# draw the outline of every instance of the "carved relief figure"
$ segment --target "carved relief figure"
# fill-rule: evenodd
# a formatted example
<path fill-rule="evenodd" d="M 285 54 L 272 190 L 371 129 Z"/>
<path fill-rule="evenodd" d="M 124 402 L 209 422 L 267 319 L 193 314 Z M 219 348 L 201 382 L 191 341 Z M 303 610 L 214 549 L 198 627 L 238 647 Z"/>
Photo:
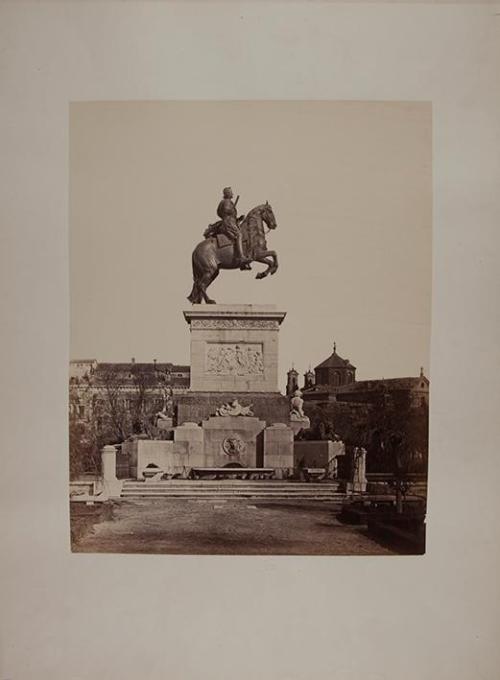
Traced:
<path fill-rule="evenodd" d="M 227 455 L 232 456 L 236 456 L 242 454 L 246 449 L 246 445 L 239 435 L 235 434 L 228 437 L 223 441 L 222 446 L 223 450 Z"/>
<path fill-rule="evenodd" d="M 262 348 L 259 346 L 249 346 L 226 343 L 225 344 L 209 345 L 207 350 L 206 359 L 206 372 L 211 374 L 220 375 L 260 375 L 264 373 L 264 368 L 262 354 Z"/>

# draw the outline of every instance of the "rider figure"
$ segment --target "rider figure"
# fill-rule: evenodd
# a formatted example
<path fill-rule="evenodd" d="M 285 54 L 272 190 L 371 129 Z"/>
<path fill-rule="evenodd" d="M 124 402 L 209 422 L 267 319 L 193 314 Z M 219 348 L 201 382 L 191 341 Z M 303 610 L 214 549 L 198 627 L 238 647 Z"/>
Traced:
<path fill-rule="evenodd" d="M 223 188 L 223 197 L 218 206 L 217 210 L 217 214 L 222 221 L 222 227 L 221 231 L 227 235 L 235 245 L 235 253 L 236 259 L 241 269 L 250 269 L 250 260 L 244 256 L 242 244 L 242 235 L 237 216 L 236 202 L 233 202 L 233 193 L 230 187 Z"/>

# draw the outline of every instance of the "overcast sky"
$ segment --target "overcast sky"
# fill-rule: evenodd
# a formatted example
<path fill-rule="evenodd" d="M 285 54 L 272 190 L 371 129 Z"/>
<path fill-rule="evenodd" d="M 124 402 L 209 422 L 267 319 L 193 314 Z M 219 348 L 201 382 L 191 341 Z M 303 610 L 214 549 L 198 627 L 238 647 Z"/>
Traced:
<path fill-rule="evenodd" d="M 223 272 L 208 292 L 220 303 L 272 303 L 288 313 L 280 332 L 280 370 L 282 386 L 292 361 L 301 373 L 328 357 L 336 340 L 338 353 L 357 367 L 357 379 L 418 375 L 421 365 L 428 375 L 430 330 L 432 186 L 431 166 L 432 132 L 430 103 L 313 102 L 95 102 L 71 104 L 70 137 L 71 359 L 95 358 L 99 361 L 169 361 L 189 364 L 189 329 L 182 315 L 192 283 L 191 253 L 209 222 L 214 221 L 223 186 L 232 185 L 242 213 L 269 199 L 279 227 L 268 235 L 268 247 L 277 250 L 281 269 L 273 276 L 257 282 L 253 275 L 264 267 L 254 263 L 252 272 Z"/>

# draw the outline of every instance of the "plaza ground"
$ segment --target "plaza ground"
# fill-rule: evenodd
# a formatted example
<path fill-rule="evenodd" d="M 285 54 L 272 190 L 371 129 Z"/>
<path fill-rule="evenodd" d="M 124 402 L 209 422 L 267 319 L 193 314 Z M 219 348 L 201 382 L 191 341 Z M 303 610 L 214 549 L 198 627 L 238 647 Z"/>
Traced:
<path fill-rule="evenodd" d="M 89 507 L 82 504 L 72 504 L 73 552 L 84 552 L 179 554 L 285 555 L 393 555 L 398 553 L 370 537 L 364 527 L 343 524 L 335 518 L 339 508 L 329 503 L 307 502 L 228 500 L 194 500 L 161 498 L 115 501 L 102 507 L 97 505 Z"/>

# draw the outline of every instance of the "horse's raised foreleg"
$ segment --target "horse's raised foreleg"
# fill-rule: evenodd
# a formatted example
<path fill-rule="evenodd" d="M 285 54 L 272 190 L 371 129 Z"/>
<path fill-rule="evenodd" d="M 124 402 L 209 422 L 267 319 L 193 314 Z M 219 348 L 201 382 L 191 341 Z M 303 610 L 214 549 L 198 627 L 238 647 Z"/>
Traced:
<path fill-rule="evenodd" d="M 271 275 L 275 273 L 278 269 L 278 259 L 276 251 L 268 251 L 267 254 L 272 258 L 274 262 L 272 266 L 271 267 Z"/>
<path fill-rule="evenodd" d="M 264 278 L 270 274 L 274 274 L 278 268 L 278 262 L 277 255 L 275 251 L 265 251 L 258 254 L 258 256 L 254 258 L 256 261 L 267 265 L 267 269 L 263 271 L 258 273 L 255 278 L 260 279 Z"/>
<path fill-rule="evenodd" d="M 256 274 L 255 279 L 261 279 L 266 277 L 272 272 L 272 268 L 274 263 L 272 259 L 267 258 L 264 256 L 260 256 L 257 258 L 255 258 L 255 261 L 267 265 L 267 269 Z"/>

